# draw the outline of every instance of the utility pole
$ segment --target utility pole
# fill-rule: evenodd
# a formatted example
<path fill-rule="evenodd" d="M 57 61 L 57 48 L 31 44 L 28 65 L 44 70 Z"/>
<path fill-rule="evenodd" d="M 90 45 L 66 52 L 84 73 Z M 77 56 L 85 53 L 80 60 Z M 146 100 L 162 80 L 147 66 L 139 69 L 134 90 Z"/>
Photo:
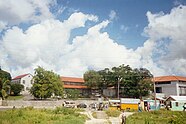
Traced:
<path fill-rule="evenodd" d="M 153 80 L 154 90 L 154 94 L 155 106 L 155 111 L 157 107 L 156 96 L 156 89 L 154 76 L 153 75 Z"/>
<path fill-rule="evenodd" d="M 119 100 L 119 91 L 120 83 L 120 79 L 118 77 L 118 94 L 117 95 Z"/>

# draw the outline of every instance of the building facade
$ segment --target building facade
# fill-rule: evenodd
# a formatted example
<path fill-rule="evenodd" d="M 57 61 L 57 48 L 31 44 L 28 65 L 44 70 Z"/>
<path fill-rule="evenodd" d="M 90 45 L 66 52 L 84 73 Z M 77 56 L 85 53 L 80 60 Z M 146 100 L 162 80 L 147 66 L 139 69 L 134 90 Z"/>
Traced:
<path fill-rule="evenodd" d="M 85 85 L 85 82 L 83 78 L 68 77 L 63 77 L 62 75 L 61 80 L 63 82 L 63 86 L 64 90 L 69 89 L 74 89 L 79 90 L 81 96 L 89 96 L 91 92 L 90 93 L 90 89 Z"/>
<path fill-rule="evenodd" d="M 24 75 L 15 76 L 17 77 L 13 78 L 11 82 L 14 83 L 18 83 L 23 85 L 24 86 L 23 93 L 26 92 L 28 92 L 32 86 L 33 82 L 33 76 L 30 74 L 22 74 Z"/>
<path fill-rule="evenodd" d="M 164 96 L 168 96 L 167 97 L 171 95 L 180 96 L 186 96 L 186 77 L 176 76 L 163 76 L 159 77 L 155 77 L 154 81 L 155 81 L 156 94 L 157 93 L 162 93 L 166 95 Z"/>

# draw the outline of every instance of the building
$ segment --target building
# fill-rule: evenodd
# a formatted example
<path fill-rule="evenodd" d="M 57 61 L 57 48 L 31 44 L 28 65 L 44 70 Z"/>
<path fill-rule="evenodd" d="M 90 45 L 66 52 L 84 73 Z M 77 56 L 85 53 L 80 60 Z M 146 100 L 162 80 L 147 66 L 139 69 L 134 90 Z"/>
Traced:
<path fill-rule="evenodd" d="M 173 95 L 169 96 L 166 100 L 166 105 L 169 106 L 169 109 L 175 111 L 183 111 L 183 107 L 185 103 L 186 105 L 186 96 L 171 96 Z"/>
<path fill-rule="evenodd" d="M 32 86 L 33 82 L 33 76 L 30 74 L 22 74 L 24 75 L 15 76 L 17 77 L 13 78 L 11 82 L 14 83 L 18 83 L 23 85 L 24 86 L 24 90 L 22 91 L 28 92 Z"/>
<path fill-rule="evenodd" d="M 61 80 L 64 84 L 63 85 L 64 90 L 65 89 L 76 89 L 80 91 L 80 95 L 85 96 L 89 96 L 90 92 L 90 90 L 85 84 L 85 82 L 83 78 L 68 77 L 63 77 L 62 75 Z"/>
<path fill-rule="evenodd" d="M 139 108 L 140 99 L 124 98 L 121 98 L 120 101 L 121 106 L 121 110 L 138 110 Z"/>
<path fill-rule="evenodd" d="M 159 77 L 155 77 L 154 81 L 155 81 L 156 94 L 157 93 L 162 93 L 166 95 L 164 96 L 168 96 L 167 97 L 171 95 L 180 96 L 186 96 L 186 77 L 176 76 L 163 76 Z"/>

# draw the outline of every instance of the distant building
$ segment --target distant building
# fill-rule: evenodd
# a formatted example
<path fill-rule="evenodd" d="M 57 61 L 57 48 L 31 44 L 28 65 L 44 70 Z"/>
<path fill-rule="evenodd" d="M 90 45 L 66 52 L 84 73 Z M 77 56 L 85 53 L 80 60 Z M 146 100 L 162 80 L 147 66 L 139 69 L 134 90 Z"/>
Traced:
<path fill-rule="evenodd" d="M 90 90 L 85 84 L 85 82 L 83 78 L 68 77 L 63 77 L 62 75 L 61 80 L 64 84 L 63 85 L 64 90 L 67 89 L 75 89 L 79 90 L 81 95 L 84 96 L 88 96 L 90 94 Z"/>
<path fill-rule="evenodd" d="M 28 92 L 32 86 L 33 82 L 33 76 L 30 74 L 22 74 L 24 75 L 15 76 L 17 77 L 13 78 L 11 82 L 14 83 L 18 83 L 23 85 L 24 86 L 24 90 L 22 91 Z"/>
<path fill-rule="evenodd" d="M 155 77 L 155 83 L 156 93 L 162 93 L 166 95 L 167 97 L 171 95 L 180 96 L 186 96 L 186 77 L 176 76 L 163 76 L 159 77 Z"/>
<path fill-rule="evenodd" d="M 169 106 L 170 110 L 177 111 L 183 111 L 183 107 L 185 103 L 186 105 L 186 96 L 171 96 L 173 95 L 169 96 L 166 100 L 166 105 Z"/>

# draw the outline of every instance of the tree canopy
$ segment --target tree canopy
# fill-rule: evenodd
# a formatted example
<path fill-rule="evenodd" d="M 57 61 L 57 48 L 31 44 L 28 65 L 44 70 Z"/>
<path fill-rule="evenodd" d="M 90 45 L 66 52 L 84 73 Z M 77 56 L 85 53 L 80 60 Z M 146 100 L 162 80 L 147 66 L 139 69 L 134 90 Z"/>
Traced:
<path fill-rule="evenodd" d="M 11 77 L 10 73 L 5 71 L 1 69 L 1 66 L 0 68 L 0 98 L 1 96 L 3 100 L 4 99 L 8 97 L 8 93 L 10 90 L 10 85 Z"/>
<path fill-rule="evenodd" d="M 100 90 L 102 94 L 103 89 L 109 87 L 114 86 L 116 90 L 116 95 L 118 92 L 120 97 L 125 97 L 140 98 L 140 97 L 148 95 L 150 90 L 152 90 L 153 87 L 151 79 L 153 76 L 150 72 L 150 71 L 144 68 L 137 69 L 133 69 L 128 65 L 124 65 L 124 64 L 117 67 L 112 67 L 111 69 L 107 68 L 106 68 L 103 70 L 96 71 L 92 70 L 85 72 L 84 76 L 85 84 L 90 88 L 96 88 Z M 118 84 L 119 86 L 119 93 L 118 90 Z"/>
<path fill-rule="evenodd" d="M 35 69 L 35 73 L 33 78 L 34 82 L 32 87 L 31 88 L 30 92 L 35 98 L 44 99 L 49 98 L 53 95 L 58 96 L 62 96 L 63 94 L 63 85 L 61 79 L 60 81 L 60 76 L 56 74 L 52 71 L 48 71 L 41 67 L 39 67 Z"/>

